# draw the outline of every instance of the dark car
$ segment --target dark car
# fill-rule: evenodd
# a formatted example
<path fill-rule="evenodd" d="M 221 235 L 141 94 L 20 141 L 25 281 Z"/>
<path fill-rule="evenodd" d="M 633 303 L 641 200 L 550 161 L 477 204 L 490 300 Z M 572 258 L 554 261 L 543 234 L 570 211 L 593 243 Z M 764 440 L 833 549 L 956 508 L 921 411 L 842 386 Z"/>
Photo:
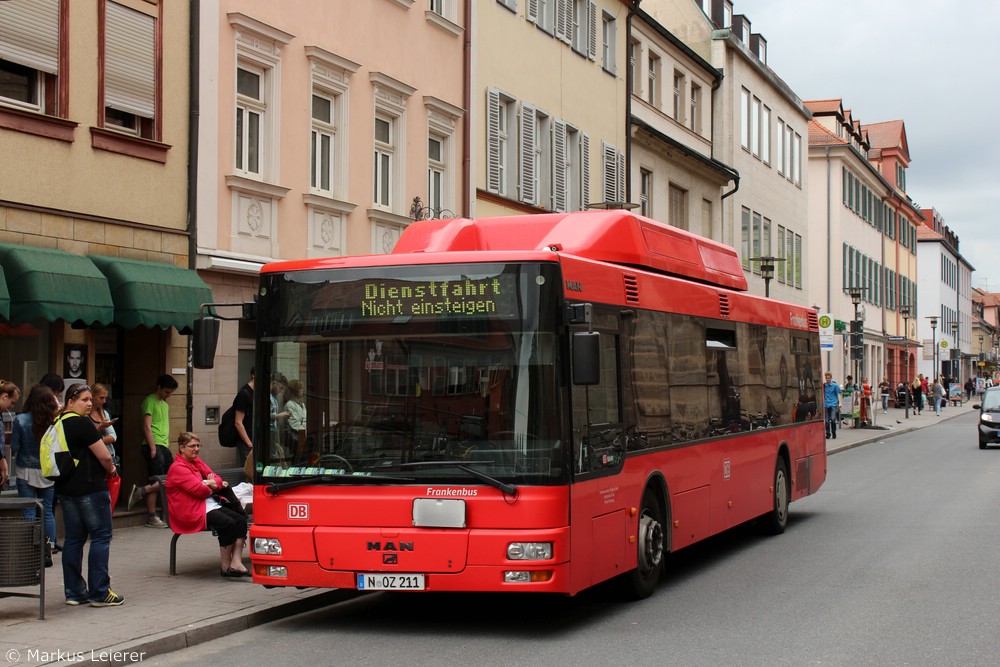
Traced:
<path fill-rule="evenodd" d="M 981 403 L 976 403 L 972 407 L 980 410 L 980 417 L 978 425 L 980 449 L 985 449 L 988 444 L 1000 444 L 1000 386 L 988 388 L 981 396 Z"/>

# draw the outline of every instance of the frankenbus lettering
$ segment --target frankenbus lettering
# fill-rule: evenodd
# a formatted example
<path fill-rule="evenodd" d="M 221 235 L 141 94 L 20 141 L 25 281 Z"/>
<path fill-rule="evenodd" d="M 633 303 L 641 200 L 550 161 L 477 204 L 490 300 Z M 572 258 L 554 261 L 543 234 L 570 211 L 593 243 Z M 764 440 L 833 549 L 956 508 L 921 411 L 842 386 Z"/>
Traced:
<path fill-rule="evenodd" d="M 361 318 L 433 315 L 470 315 L 493 314 L 498 312 L 496 299 L 502 295 L 503 290 L 499 278 L 494 277 L 482 280 L 467 279 L 460 281 L 428 281 L 424 283 L 409 283 L 405 285 L 389 285 L 383 282 L 364 283 L 364 298 L 361 303 Z"/>

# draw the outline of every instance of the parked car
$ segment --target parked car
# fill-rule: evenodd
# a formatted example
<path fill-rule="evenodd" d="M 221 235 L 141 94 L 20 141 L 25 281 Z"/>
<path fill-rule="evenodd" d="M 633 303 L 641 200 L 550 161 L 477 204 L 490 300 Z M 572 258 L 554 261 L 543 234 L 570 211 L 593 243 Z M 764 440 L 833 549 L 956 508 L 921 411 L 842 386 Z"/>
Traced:
<path fill-rule="evenodd" d="M 979 438 L 979 449 L 986 449 L 988 444 L 1000 444 L 1000 386 L 986 389 L 981 396 L 981 403 L 978 402 L 971 407 L 980 411 L 980 416 L 978 424 Z"/>

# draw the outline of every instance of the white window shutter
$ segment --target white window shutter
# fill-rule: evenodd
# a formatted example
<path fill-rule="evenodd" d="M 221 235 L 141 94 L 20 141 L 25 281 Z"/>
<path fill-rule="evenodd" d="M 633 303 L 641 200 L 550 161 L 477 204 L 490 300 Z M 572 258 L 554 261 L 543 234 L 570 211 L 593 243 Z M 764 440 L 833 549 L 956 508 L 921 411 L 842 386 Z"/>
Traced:
<path fill-rule="evenodd" d="M 523 104 L 521 108 L 520 129 L 520 169 L 519 176 L 520 198 L 523 203 L 536 204 L 536 146 L 537 114 L 534 106 Z"/>
<path fill-rule="evenodd" d="M 588 15 L 587 19 L 588 27 L 588 31 L 587 54 L 589 59 L 595 61 L 597 60 L 598 46 L 598 12 L 596 3 L 591 0 L 588 7 Z"/>
<path fill-rule="evenodd" d="M 539 0 L 527 0 L 526 4 L 525 15 L 526 20 L 532 23 L 537 23 L 538 17 L 538 4 Z"/>
<path fill-rule="evenodd" d="M 617 152 L 614 146 L 602 141 L 602 161 L 603 183 L 603 202 L 609 202 L 615 200 L 617 193 Z"/>
<path fill-rule="evenodd" d="M 617 196 L 616 201 L 621 202 L 627 202 L 625 188 L 626 181 L 625 174 L 625 157 L 623 152 L 619 152 L 617 155 Z"/>
<path fill-rule="evenodd" d="M 581 187 L 581 199 L 580 206 L 581 210 L 586 210 L 590 203 L 590 186 L 589 135 L 582 134 L 580 143 Z"/>
<path fill-rule="evenodd" d="M 19 0 L 15 2 L 0 2 L 0 58 L 34 69 L 51 74 L 58 74 L 58 57 L 60 17 L 59 10 L 59 0 Z"/>
<path fill-rule="evenodd" d="M 499 91 L 495 89 L 487 89 L 487 191 L 498 194 L 501 188 L 500 177 L 500 109 L 500 102 Z"/>
<path fill-rule="evenodd" d="M 155 114 L 155 19 L 150 16 L 108 1 L 106 15 L 105 50 L 105 106 L 147 118 L 153 118 Z"/>
<path fill-rule="evenodd" d="M 556 0 L 556 22 L 555 29 L 556 37 L 567 44 L 571 43 L 572 21 L 572 0 Z"/>
<path fill-rule="evenodd" d="M 566 176 L 568 163 L 566 150 L 567 144 L 566 122 L 556 119 L 553 123 L 553 155 L 552 159 L 553 167 L 553 210 L 564 213 L 567 209 L 568 191 L 568 185 Z"/>

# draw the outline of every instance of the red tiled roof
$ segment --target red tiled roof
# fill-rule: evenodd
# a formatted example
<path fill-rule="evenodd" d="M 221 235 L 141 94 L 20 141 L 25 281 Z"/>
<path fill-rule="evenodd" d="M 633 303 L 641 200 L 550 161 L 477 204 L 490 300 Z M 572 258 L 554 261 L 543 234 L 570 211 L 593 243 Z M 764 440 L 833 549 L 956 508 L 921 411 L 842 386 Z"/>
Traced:
<path fill-rule="evenodd" d="M 868 131 L 872 148 L 896 148 L 902 146 L 905 152 L 908 150 L 906 145 L 904 121 L 900 120 L 894 120 L 885 122 L 865 124 L 865 127 Z"/>
<path fill-rule="evenodd" d="M 842 100 L 838 98 L 834 99 L 822 100 L 814 100 L 804 101 L 803 103 L 813 114 L 836 113 L 842 113 Z"/>
<path fill-rule="evenodd" d="M 814 120 L 810 120 L 808 124 L 809 135 L 808 139 L 809 145 L 846 145 L 847 141 L 841 138 Z"/>
<path fill-rule="evenodd" d="M 924 224 L 917 224 L 916 227 L 918 239 L 942 239 L 943 237 L 940 233 L 936 232 L 930 227 L 929 227 Z"/>

